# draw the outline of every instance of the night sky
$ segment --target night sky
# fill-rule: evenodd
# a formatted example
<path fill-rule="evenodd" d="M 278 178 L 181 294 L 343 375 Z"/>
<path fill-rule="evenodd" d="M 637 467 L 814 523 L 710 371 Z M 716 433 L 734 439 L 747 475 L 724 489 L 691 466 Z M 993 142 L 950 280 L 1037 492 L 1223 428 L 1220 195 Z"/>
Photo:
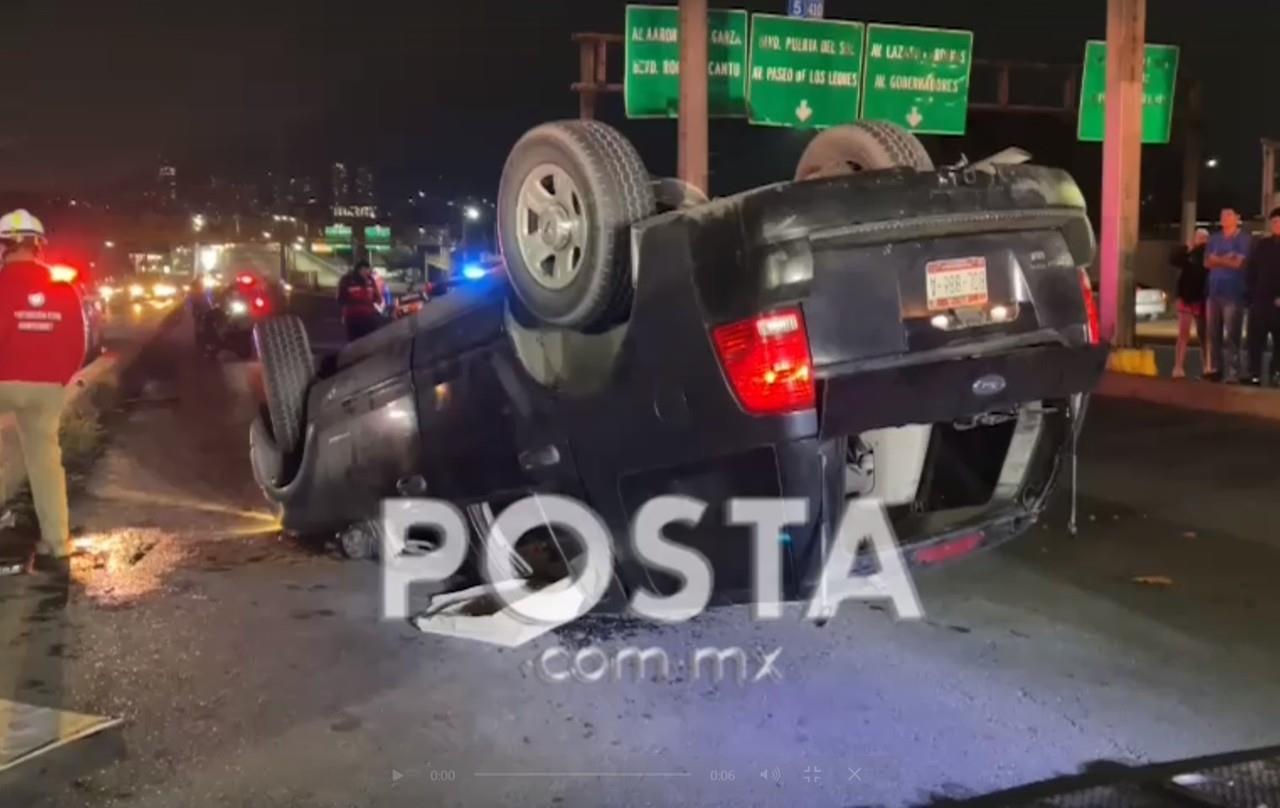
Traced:
<path fill-rule="evenodd" d="M 332 159 L 372 163 L 391 187 L 436 183 L 479 194 L 494 187 L 506 150 L 520 132 L 539 121 L 575 115 L 577 102 L 567 87 L 577 76 L 577 54 L 567 37 L 575 29 L 621 33 L 624 3 L 611 0 L 422 0 L 416 3 L 344 3 L 223 0 L 217 3 L 104 3 L 99 0 L 8 1 L 0 26 L 6 104 L 0 119 L 0 189 L 80 191 L 151 172 L 161 159 L 176 162 L 188 177 L 213 171 L 309 170 L 317 174 Z M 1260 135 L 1280 136 L 1280 99 L 1266 67 L 1280 46 L 1280 5 L 1273 0 L 1149 0 L 1148 41 L 1182 45 L 1182 69 L 1206 82 L 1208 151 L 1222 158 L 1218 184 L 1238 192 L 1247 206 L 1255 207 Z M 1079 63 L 1086 39 L 1105 35 L 1104 0 L 1049 3 L 1042 0 L 827 0 L 827 17 L 973 29 L 977 57 Z M 785 176 L 806 136 L 727 122 L 712 125 L 713 183 L 718 193 Z M 935 157 L 948 158 L 1012 140 L 1086 174 L 1098 146 L 1075 147 L 1072 127 L 1049 119 L 1016 120 L 974 115 L 968 139 L 931 139 Z M 655 172 L 673 172 L 675 125 L 669 121 L 624 124 Z M 1171 149 L 1148 150 L 1151 177 L 1181 163 Z M 712 4 L 782 13 L 785 0 Z M 620 121 L 620 99 L 604 105 L 604 118 Z"/>

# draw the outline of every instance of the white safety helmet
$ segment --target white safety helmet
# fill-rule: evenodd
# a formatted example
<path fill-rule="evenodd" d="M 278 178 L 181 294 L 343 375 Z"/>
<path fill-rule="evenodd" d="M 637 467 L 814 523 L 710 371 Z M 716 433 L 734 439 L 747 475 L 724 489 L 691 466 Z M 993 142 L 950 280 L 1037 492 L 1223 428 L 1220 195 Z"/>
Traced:
<path fill-rule="evenodd" d="M 13 242 L 27 240 L 33 240 L 43 243 L 46 239 L 44 227 L 41 221 L 25 209 L 17 209 L 0 217 L 0 241 Z"/>

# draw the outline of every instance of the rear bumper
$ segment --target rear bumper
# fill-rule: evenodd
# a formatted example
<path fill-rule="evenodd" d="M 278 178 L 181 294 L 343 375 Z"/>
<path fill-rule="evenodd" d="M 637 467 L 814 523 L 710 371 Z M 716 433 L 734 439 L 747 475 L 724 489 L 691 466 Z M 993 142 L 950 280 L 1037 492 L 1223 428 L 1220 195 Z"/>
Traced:
<path fill-rule="evenodd" d="M 1033 410 L 1040 422 L 1032 440 L 1022 437 L 1019 453 L 1014 453 L 1010 436 L 967 450 L 965 441 L 953 442 L 937 455 L 932 448 L 913 503 L 896 506 L 888 511 L 897 542 L 909 569 L 933 568 L 1018 537 L 1037 521 L 1069 456 L 1072 436 L 1081 424 L 1072 415 L 1071 399 L 1093 391 L 1104 369 L 1106 347 L 1039 345 L 982 356 L 913 357 L 909 363 L 868 367 L 826 380 L 820 399 L 820 435 L 746 449 L 713 460 L 656 469 L 622 477 L 620 488 L 629 514 L 650 497 L 677 493 L 706 501 L 709 507 L 699 527 L 681 535 L 681 541 L 699 550 L 713 564 L 716 604 L 750 602 L 753 597 L 752 529 L 727 523 L 727 501 L 738 496 L 801 499 L 808 503 L 808 521 L 786 527 L 779 540 L 783 557 L 783 593 L 788 600 L 808 600 L 820 583 L 828 553 L 846 513 L 845 438 L 885 427 L 935 423 L 937 432 L 971 416 Z M 987 499 L 947 503 L 951 495 L 939 496 L 944 479 L 955 480 L 955 472 L 944 473 L 937 457 L 960 463 L 962 476 L 990 474 L 994 484 Z M 630 585 L 654 588 L 654 575 L 641 571 L 625 578 Z M 873 571 L 874 556 L 859 557 L 857 573 Z M 993 375 L 1003 379 L 1003 385 L 990 386 Z"/>
<path fill-rule="evenodd" d="M 840 437 L 885 427 L 939 422 L 977 415 L 1028 401 L 1065 398 L 1078 393 L 1089 393 L 1096 387 L 1106 366 L 1108 349 L 1103 346 L 1074 347 L 1041 345 L 961 358 L 953 353 L 915 355 L 905 362 L 877 365 L 873 363 L 820 369 L 819 377 L 823 382 L 820 433 L 823 438 Z"/>
<path fill-rule="evenodd" d="M 806 439 L 769 447 L 762 447 L 688 466 L 651 470 L 622 479 L 622 492 L 630 511 L 654 495 L 678 494 L 703 500 L 709 507 L 697 528 L 680 532 L 677 540 L 700 551 L 713 566 L 714 605 L 753 602 L 753 532 L 749 527 L 728 523 L 728 502 L 736 497 L 801 499 L 808 503 L 808 521 L 786 526 L 778 539 L 783 560 L 783 595 L 788 600 L 808 600 L 817 589 L 832 544 L 847 510 L 844 482 L 844 441 Z M 1017 483 L 982 506 L 922 514 L 913 513 L 907 508 L 891 508 L 890 517 L 896 539 L 908 568 L 933 568 L 1020 536 L 1038 520 L 1068 455 L 1072 426 L 1065 401 L 1055 401 Z M 622 576 L 628 591 L 640 586 L 660 592 L 669 591 L 671 584 L 647 569 L 623 564 Z M 860 557 L 854 571 L 860 574 L 872 572 L 873 556 Z"/>

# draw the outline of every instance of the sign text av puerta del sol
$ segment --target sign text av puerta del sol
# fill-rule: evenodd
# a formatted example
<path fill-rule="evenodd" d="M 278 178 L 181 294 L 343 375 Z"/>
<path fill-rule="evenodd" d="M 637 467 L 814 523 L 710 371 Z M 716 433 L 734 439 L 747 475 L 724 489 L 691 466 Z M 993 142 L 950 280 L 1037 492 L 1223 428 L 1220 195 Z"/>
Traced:
<path fill-rule="evenodd" d="M 708 17 L 708 100 L 712 117 L 747 117 L 755 125 L 819 128 L 851 123 L 860 119 L 892 122 L 918 133 L 960 135 L 965 133 L 973 49 L 973 33 L 966 31 L 803 18 L 732 10 L 710 10 Z M 624 94 L 628 118 L 677 117 L 679 108 L 680 50 L 679 11 L 673 6 L 632 5 L 626 8 Z"/>

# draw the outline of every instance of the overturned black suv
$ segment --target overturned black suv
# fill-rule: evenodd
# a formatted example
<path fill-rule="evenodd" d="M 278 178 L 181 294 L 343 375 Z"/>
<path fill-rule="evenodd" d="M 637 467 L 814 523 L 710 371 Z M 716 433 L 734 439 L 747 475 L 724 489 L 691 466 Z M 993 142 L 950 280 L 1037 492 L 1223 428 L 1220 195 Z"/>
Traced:
<path fill-rule="evenodd" d="M 526 133 L 508 157 L 499 194 L 499 232 L 506 272 L 463 286 L 315 366 L 302 324 L 293 317 L 268 320 L 256 332 L 268 401 L 250 436 L 255 478 L 293 532 L 337 535 L 348 555 L 369 555 L 376 545 L 381 502 L 391 496 L 423 496 L 448 500 L 465 509 L 479 547 L 496 510 L 533 492 L 552 492 L 582 499 L 622 538 L 640 505 L 663 493 L 697 497 L 710 505 L 700 526 L 674 536 L 711 560 L 719 603 L 738 600 L 751 590 L 750 531 L 727 521 L 724 506 L 731 497 L 790 497 L 808 500 L 809 523 L 785 535 L 783 575 L 786 598 L 809 598 L 847 501 L 873 497 L 886 507 L 908 563 L 933 565 L 1019 535 L 1036 520 L 1072 446 L 1085 396 L 1099 379 L 1105 360 L 1087 275 L 1096 247 L 1079 188 L 1064 171 L 998 160 L 937 170 L 916 138 L 887 124 L 866 123 L 825 131 L 809 145 L 794 180 L 711 201 L 674 181 L 653 181 L 630 142 L 606 124 L 574 121 L 546 124 Z M 639 587 L 663 590 L 622 539 L 615 540 L 615 604 Z M 536 540 L 519 542 L 517 554 L 549 552 Z M 553 554 L 573 553 L 553 536 Z"/>

